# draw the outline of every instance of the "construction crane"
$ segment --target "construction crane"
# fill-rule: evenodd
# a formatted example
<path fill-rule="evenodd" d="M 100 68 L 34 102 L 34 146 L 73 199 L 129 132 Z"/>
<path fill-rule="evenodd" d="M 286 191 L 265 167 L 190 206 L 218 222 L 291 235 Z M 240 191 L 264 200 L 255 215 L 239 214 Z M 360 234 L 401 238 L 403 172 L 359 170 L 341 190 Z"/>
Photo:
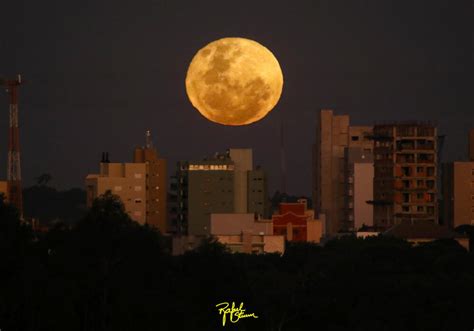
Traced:
<path fill-rule="evenodd" d="M 18 210 L 21 216 L 23 215 L 22 202 L 21 170 L 20 159 L 19 125 L 18 116 L 18 87 L 24 83 L 19 74 L 15 80 L 0 79 L 0 86 L 4 87 L 9 97 L 9 125 L 8 148 L 8 160 L 7 177 L 8 197 L 9 203 L 15 206 Z"/>

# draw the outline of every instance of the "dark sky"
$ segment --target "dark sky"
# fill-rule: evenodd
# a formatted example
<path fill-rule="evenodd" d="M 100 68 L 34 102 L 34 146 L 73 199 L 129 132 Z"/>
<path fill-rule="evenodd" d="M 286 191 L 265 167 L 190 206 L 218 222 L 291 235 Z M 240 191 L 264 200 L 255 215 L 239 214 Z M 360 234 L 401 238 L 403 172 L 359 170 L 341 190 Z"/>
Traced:
<path fill-rule="evenodd" d="M 131 161 L 134 145 L 143 145 L 145 129 L 151 129 L 159 151 L 173 169 L 177 160 L 200 158 L 231 147 L 250 147 L 254 149 L 254 160 L 268 171 L 272 191 L 279 185 L 279 125 L 281 114 L 285 122 L 288 178 L 288 192 L 294 194 L 310 194 L 311 154 L 317 110 L 332 107 L 339 113 L 349 113 L 353 124 L 369 124 L 389 120 L 436 120 L 442 133 L 446 134 L 445 156 L 448 160 L 466 157 L 468 127 L 474 127 L 473 82 L 473 4 L 471 0 L 387 1 L 374 0 L 242 1 L 119 0 L 37 1 L 14 0 L 2 3 L 0 14 L 0 75 L 10 76 L 20 72 L 29 83 L 21 89 L 20 111 L 23 177 L 26 185 L 32 184 L 35 177 L 45 172 L 53 174 L 53 184 L 60 188 L 82 187 L 85 174 L 97 171 L 101 152 L 110 151 L 111 161 Z M 254 39 L 269 48 L 279 60 L 285 80 L 282 97 L 276 108 L 262 121 L 246 127 L 225 127 L 207 121 L 193 109 L 186 96 L 184 82 L 187 67 L 197 49 L 216 39 L 232 36 Z M 0 140 L 0 179 L 6 176 L 8 109 L 6 93 L 1 93 Z"/>

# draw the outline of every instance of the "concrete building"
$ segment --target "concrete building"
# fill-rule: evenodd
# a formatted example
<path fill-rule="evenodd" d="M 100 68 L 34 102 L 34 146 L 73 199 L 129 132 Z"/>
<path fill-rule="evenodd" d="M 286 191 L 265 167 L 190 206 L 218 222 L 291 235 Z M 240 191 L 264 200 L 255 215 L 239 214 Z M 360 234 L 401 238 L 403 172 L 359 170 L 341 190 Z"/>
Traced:
<path fill-rule="evenodd" d="M 373 200 L 373 180 L 374 176 L 373 153 L 372 149 L 366 149 L 359 147 L 349 147 L 345 149 L 345 176 L 346 180 L 345 187 L 345 208 L 346 212 L 345 223 L 342 229 L 350 231 L 357 231 L 363 226 L 373 226 L 373 205 L 368 202 Z"/>
<path fill-rule="evenodd" d="M 442 226 L 433 222 L 419 221 L 401 221 L 383 233 L 384 236 L 391 236 L 406 240 L 414 245 L 430 242 L 441 239 L 454 239 L 469 252 L 469 237 L 461 235 L 453 231 L 446 226 Z"/>
<path fill-rule="evenodd" d="M 469 149 L 469 161 L 474 162 L 474 128 L 469 130 L 469 139 L 468 143 Z"/>
<path fill-rule="evenodd" d="M 307 203 L 305 199 L 301 199 L 296 203 L 280 203 L 279 209 L 278 213 L 272 215 L 273 227 L 273 234 L 285 236 L 286 240 L 291 241 L 298 241 L 319 243 L 324 235 L 323 225 L 323 221 L 314 218 L 314 210 L 307 210 Z"/>
<path fill-rule="evenodd" d="M 0 181 L 0 194 L 3 194 L 5 198 L 6 201 L 8 201 L 8 182 L 6 181 Z"/>
<path fill-rule="evenodd" d="M 115 195 L 119 196 L 124 205 L 126 211 L 132 219 L 141 224 L 146 224 L 146 163 L 112 163 L 108 162 L 108 157 L 103 157 L 100 166 L 100 174 L 91 174 L 87 176 L 85 181 L 87 196 L 87 207 L 91 207 L 94 199 L 108 191 Z"/>
<path fill-rule="evenodd" d="M 210 213 L 254 213 L 261 215 L 265 214 L 267 199 L 266 178 L 264 172 L 260 169 L 253 170 L 252 153 L 251 149 L 230 149 L 226 154 L 217 154 L 213 157 L 198 161 L 179 162 L 176 176 L 172 188 L 176 196 L 176 232 L 183 234 L 198 235 L 210 235 Z"/>
<path fill-rule="evenodd" d="M 334 234 L 344 229 L 347 225 L 346 198 L 345 183 L 347 182 L 345 170 L 345 149 L 349 147 L 358 147 L 370 154 L 373 148 L 373 141 L 368 138 L 372 133 L 372 127 L 368 126 L 349 126 L 349 115 L 334 115 L 332 110 L 321 110 L 318 117 L 316 131 L 316 140 L 313 150 L 313 204 L 316 215 L 325 214 L 327 224 L 326 232 L 330 235 Z"/>
<path fill-rule="evenodd" d="M 284 246 L 285 238 L 281 235 L 274 235 L 273 230 L 273 225 L 272 220 L 267 220 L 261 219 L 255 214 L 247 213 L 241 214 L 235 213 L 233 214 L 211 214 L 211 235 L 215 237 L 218 241 L 226 245 L 232 252 L 251 253 L 284 253 Z"/>
<path fill-rule="evenodd" d="M 474 225 L 474 162 L 452 162 L 443 165 L 442 179 L 443 185 L 443 223 L 453 229 L 461 225 Z"/>
<path fill-rule="evenodd" d="M 236 213 L 220 214 L 214 213 L 211 214 L 210 231 L 211 235 L 215 236 L 222 235 L 237 235 L 243 232 L 259 235 L 273 235 L 273 222 L 269 219 L 261 219 L 250 213 Z"/>
<path fill-rule="evenodd" d="M 146 186 L 146 199 L 145 203 L 146 207 L 146 223 L 157 228 L 163 233 L 168 232 L 167 215 L 167 183 L 166 179 L 167 175 L 166 160 L 158 157 L 158 154 L 156 150 L 152 145 L 149 131 L 147 131 L 146 142 L 145 147 L 136 148 L 134 154 L 134 163 L 146 163 L 146 174 L 145 178 Z"/>
<path fill-rule="evenodd" d="M 374 225 L 378 228 L 387 229 L 402 221 L 422 220 L 438 223 L 437 194 L 437 174 L 438 168 L 437 151 L 437 130 L 435 126 L 429 123 L 416 122 L 379 125 L 374 126 L 373 138 L 375 142 L 374 153 Z"/>

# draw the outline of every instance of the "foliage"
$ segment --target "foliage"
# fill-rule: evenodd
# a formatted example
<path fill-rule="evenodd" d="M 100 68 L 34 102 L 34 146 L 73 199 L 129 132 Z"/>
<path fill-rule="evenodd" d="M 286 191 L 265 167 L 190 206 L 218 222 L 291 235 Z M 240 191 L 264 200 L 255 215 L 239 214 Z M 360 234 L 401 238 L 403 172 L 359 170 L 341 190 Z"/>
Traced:
<path fill-rule="evenodd" d="M 324 247 L 306 243 L 288 243 L 285 255 L 267 254 L 260 255 L 232 254 L 212 237 L 206 239 L 199 249 L 180 256 L 171 256 L 166 253 L 163 238 L 155 229 L 138 224 L 130 219 L 119 200 L 109 192 L 96 200 L 90 210 L 74 227 L 60 222 L 36 242 L 30 235 L 11 206 L 0 203 L 0 235 L 9 242 L 6 255 L 15 258 L 2 260 L 0 274 L 0 325 L 3 330 L 219 330 L 400 330 L 408 329 L 437 330 L 467 329 L 472 327 L 472 295 L 474 291 L 474 257 L 454 241 L 444 240 L 413 247 L 405 241 L 383 236 L 362 239 L 346 237 L 328 242 Z M 259 319 L 248 318 L 224 327 L 215 305 L 225 301 L 245 304 L 246 313 L 255 313 Z"/>
<path fill-rule="evenodd" d="M 81 189 L 75 188 L 64 191 L 60 191 L 47 185 L 51 178 L 43 178 L 47 175 L 43 175 L 38 178 L 39 184 L 23 189 L 24 214 L 26 218 L 33 218 L 37 219 L 43 224 L 50 224 L 54 221 L 58 220 L 70 224 L 72 224 L 80 220 L 86 214 L 86 192 Z"/>

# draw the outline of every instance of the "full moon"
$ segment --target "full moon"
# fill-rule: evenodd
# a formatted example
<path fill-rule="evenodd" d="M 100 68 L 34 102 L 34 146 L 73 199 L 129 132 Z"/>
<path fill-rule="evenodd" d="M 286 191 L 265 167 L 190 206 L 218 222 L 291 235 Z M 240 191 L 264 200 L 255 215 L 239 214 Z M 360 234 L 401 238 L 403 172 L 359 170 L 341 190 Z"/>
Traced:
<path fill-rule="evenodd" d="M 255 41 L 242 38 L 223 38 L 210 43 L 196 53 L 189 66 L 186 78 L 186 88 L 187 94 L 193 106 L 205 117 L 211 121 L 225 125 L 237 126 L 250 124 L 263 118 L 275 107 L 282 93 L 283 81 L 283 75 L 279 63 L 270 50 Z"/>

